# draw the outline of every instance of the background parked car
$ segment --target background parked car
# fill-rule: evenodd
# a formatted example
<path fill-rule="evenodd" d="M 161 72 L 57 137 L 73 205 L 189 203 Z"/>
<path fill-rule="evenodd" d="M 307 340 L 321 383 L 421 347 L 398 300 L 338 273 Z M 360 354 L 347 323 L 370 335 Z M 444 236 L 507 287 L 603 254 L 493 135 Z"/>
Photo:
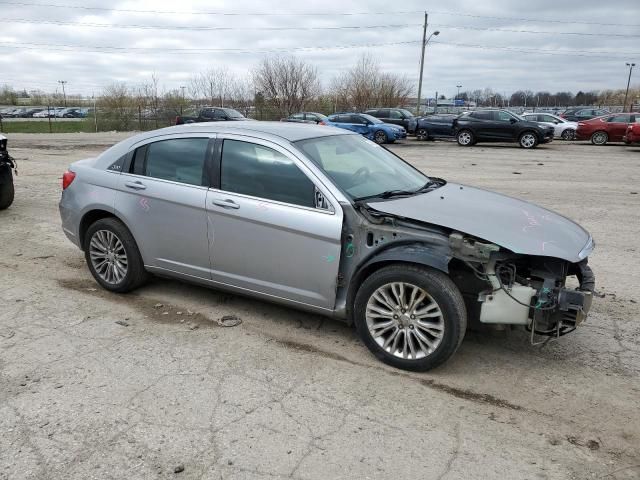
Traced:
<path fill-rule="evenodd" d="M 63 110 L 62 117 L 65 118 L 85 118 L 87 115 L 87 109 L 79 108 L 69 108 L 64 111 Z"/>
<path fill-rule="evenodd" d="M 637 115 L 635 123 L 630 123 L 627 128 L 623 141 L 627 144 L 640 144 L 640 115 Z"/>
<path fill-rule="evenodd" d="M 405 138 L 407 134 L 405 129 L 401 126 L 385 123 L 378 119 L 368 114 L 341 113 L 330 115 L 325 123 L 328 125 L 334 126 L 356 132 L 361 134 L 367 138 L 374 141 L 379 144 L 392 143 L 397 140 Z"/>
<path fill-rule="evenodd" d="M 417 118 L 416 137 L 419 140 L 432 140 L 440 138 L 447 139 L 451 139 L 455 137 L 453 122 L 459 115 L 454 114 L 436 114 Z"/>
<path fill-rule="evenodd" d="M 286 122 L 301 123 L 305 123 L 320 124 L 327 120 L 327 116 L 320 113 L 314 112 L 301 112 L 290 115 L 289 117 L 280 120 Z"/>
<path fill-rule="evenodd" d="M 215 107 L 206 107 L 190 115 L 177 116 L 175 121 L 176 125 L 187 123 L 207 122 L 218 121 L 228 121 L 249 120 L 239 112 L 231 108 Z"/>
<path fill-rule="evenodd" d="M 554 135 L 554 128 L 526 120 L 506 110 L 478 110 L 464 113 L 454 120 L 454 127 L 458 144 L 462 146 L 469 146 L 479 142 L 516 142 L 523 148 L 534 148 L 541 143 L 552 142 Z"/>
<path fill-rule="evenodd" d="M 572 122 L 555 115 L 548 113 L 526 113 L 521 116 L 527 120 L 537 122 L 554 128 L 554 135 L 565 140 L 573 140 L 577 129 L 577 122 Z"/>
<path fill-rule="evenodd" d="M 376 109 L 370 109 L 364 112 L 386 123 L 394 124 L 402 126 L 408 133 L 413 134 L 415 133 L 417 124 L 417 118 L 410 112 L 408 110 L 395 108 L 380 108 Z"/>
<path fill-rule="evenodd" d="M 626 132 L 629 123 L 634 123 L 640 115 L 640 113 L 620 113 L 607 115 L 584 121 L 579 122 L 576 134 L 576 140 L 589 140 L 595 145 L 604 145 L 609 142 L 622 142 Z"/>
<path fill-rule="evenodd" d="M 564 111 L 560 116 L 565 120 L 577 122 L 583 120 L 587 120 L 604 115 L 611 113 L 606 109 L 601 109 L 589 107 L 590 108 L 580 107 L 575 108 L 570 108 Z"/>

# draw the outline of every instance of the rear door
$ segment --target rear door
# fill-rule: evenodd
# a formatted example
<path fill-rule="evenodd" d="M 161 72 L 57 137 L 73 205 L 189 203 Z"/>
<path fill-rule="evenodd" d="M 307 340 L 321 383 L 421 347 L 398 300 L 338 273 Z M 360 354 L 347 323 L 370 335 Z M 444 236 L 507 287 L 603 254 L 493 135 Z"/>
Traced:
<path fill-rule="evenodd" d="M 130 154 L 131 158 L 119 178 L 119 184 L 115 202 L 115 209 L 133 234 L 146 265 L 206 279 L 210 277 L 207 223 L 205 206 L 209 180 L 209 170 L 207 166 L 210 161 L 213 144 L 209 135 L 192 135 L 152 139 L 141 144 Z"/>
<path fill-rule="evenodd" d="M 337 202 L 304 164 L 289 151 L 278 145 L 256 138 L 227 134 L 219 143 L 220 152 L 214 188 L 209 191 L 207 198 L 207 215 L 209 227 L 212 276 L 214 281 L 274 297 L 287 299 L 322 309 L 333 310 L 335 302 L 335 294 L 341 245 L 342 211 Z"/>
<path fill-rule="evenodd" d="M 635 121 L 635 116 L 627 113 L 628 114 L 617 114 L 612 116 L 607 119 L 607 130 L 609 137 L 609 141 L 614 142 L 621 142 L 622 138 L 625 134 L 627 129 L 628 124 Z"/>

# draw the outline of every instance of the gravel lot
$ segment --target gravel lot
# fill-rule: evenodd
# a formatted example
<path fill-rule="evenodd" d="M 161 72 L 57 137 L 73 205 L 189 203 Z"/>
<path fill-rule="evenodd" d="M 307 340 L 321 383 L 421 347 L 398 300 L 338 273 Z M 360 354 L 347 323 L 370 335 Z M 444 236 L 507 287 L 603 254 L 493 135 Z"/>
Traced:
<path fill-rule="evenodd" d="M 599 294 L 588 321 L 574 333 L 542 347 L 530 347 L 526 332 L 484 333 L 469 332 L 456 356 L 444 366 L 426 374 L 405 373 L 376 362 L 349 328 L 332 320 L 212 290 L 160 279 L 131 295 L 112 295 L 98 288 L 84 264 L 83 255 L 63 236 L 57 211 L 61 174 L 70 162 L 98 153 L 127 134 L 9 135 L 9 148 L 19 163 L 15 204 L 0 216 L 0 479 L 178 478 L 227 479 L 293 478 L 298 479 L 590 479 L 640 479 L 640 329 L 639 324 L 640 148 L 556 142 L 529 152 L 512 146 L 484 145 L 463 149 L 452 143 L 407 141 L 391 148 L 431 175 L 491 189 L 530 200 L 575 219 L 593 234 L 598 244 L 590 262 L 596 274 Z M 244 321 L 233 329 L 220 326 L 215 320 L 234 313 Z"/>

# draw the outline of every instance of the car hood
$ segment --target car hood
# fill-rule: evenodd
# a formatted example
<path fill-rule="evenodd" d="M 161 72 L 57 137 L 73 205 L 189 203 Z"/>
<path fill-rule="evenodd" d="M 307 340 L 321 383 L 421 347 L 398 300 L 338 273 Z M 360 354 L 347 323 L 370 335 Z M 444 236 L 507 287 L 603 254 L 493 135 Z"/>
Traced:
<path fill-rule="evenodd" d="M 587 256 L 593 248 L 593 242 L 589 233 L 576 223 L 563 216 L 530 203 L 500 194 L 472 187 L 449 183 L 441 187 L 423 194 L 389 200 L 366 202 L 369 207 L 383 213 L 440 226 L 468 234 L 493 243 L 519 254 L 554 257 L 577 263 Z"/>

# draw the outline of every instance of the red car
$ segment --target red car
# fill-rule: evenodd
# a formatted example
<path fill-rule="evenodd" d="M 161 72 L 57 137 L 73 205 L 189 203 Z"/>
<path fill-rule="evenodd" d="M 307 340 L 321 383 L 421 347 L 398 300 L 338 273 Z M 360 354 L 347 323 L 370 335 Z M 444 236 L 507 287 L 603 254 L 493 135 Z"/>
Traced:
<path fill-rule="evenodd" d="M 636 118 L 640 121 L 640 113 L 633 113 L 625 113 L 609 114 L 589 120 L 578 122 L 575 138 L 577 140 L 590 140 L 595 145 L 604 145 L 608 142 L 622 142 L 626 132 L 628 124 L 636 122 Z"/>
<path fill-rule="evenodd" d="M 636 123 L 632 123 L 628 125 L 625 136 L 623 137 L 623 141 L 627 144 L 640 143 L 640 115 L 636 115 Z"/>

